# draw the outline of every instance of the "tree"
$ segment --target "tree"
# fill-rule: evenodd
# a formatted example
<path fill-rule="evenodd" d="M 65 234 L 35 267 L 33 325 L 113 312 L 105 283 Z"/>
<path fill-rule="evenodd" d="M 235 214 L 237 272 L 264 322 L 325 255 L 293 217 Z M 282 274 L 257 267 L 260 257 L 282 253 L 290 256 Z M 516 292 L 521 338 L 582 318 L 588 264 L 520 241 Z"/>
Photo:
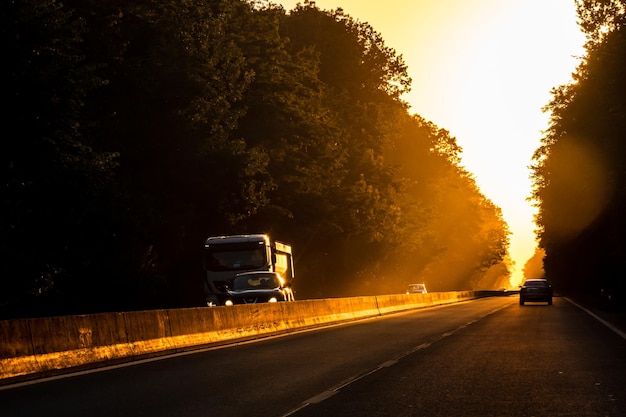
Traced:
<path fill-rule="evenodd" d="M 625 127 L 626 104 L 623 99 L 626 88 L 622 75 L 626 64 L 626 39 L 624 31 L 624 5 L 618 1 L 604 2 L 581 1 L 577 3 L 581 25 L 588 35 L 587 54 L 577 69 L 572 82 L 554 89 L 552 101 L 544 108 L 551 113 L 550 126 L 534 156 L 533 176 L 534 182 L 533 196 L 539 208 L 537 219 L 541 247 L 546 251 L 544 264 L 547 276 L 563 289 L 569 291 L 612 292 L 622 299 L 626 293 L 623 275 L 609 271 L 624 271 L 625 264 L 623 232 L 626 228 L 622 213 L 626 207 L 626 176 L 623 166 L 626 148 L 622 133 Z"/>
<path fill-rule="evenodd" d="M 147 305 L 195 305 L 201 298 L 199 248 L 211 228 L 224 230 L 230 226 L 229 221 L 250 210 L 246 202 L 255 198 L 246 181 L 264 169 L 261 165 L 250 165 L 255 158 L 239 139 L 230 137 L 245 109 L 243 102 L 244 94 L 253 76 L 230 28 L 241 14 L 250 13 L 250 7 L 238 1 L 175 0 L 166 2 L 148 0 L 121 6 L 123 18 L 119 25 L 118 45 L 123 45 L 121 57 L 108 65 L 109 87 L 97 98 L 108 115 L 107 129 L 102 132 L 102 143 L 120 152 L 118 207 L 123 262 L 121 274 L 137 288 L 130 293 L 145 295 L 154 291 L 157 298 Z"/>
<path fill-rule="evenodd" d="M 4 2 L 0 8 L 0 18 L 2 22 L 2 44 L 6 62 L 3 68 L 4 127 L 6 132 L 0 166 L 2 194 L 0 230 L 1 274 L 0 306 L 13 310 L 27 310 L 33 307 L 31 299 L 43 303 L 55 294 L 63 293 L 78 280 L 85 267 L 94 261 L 99 247 L 98 239 L 106 235 L 98 220 L 106 209 L 105 196 L 112 171 L 116 165 L 116 153 L 94 150 L 92 139 L 86 133 L 87 125 L 82 117 L 86 96 L 104 83 L 91 63 L 84 58 L 83 37 L 87 29 L 83 19 L 53 0 L 31 0 L 18 2 Z"/>
<path fill-rule="evenodd" d="M 592 50 L 594 45 L 602 43 L 605 38 L 605 35 L 623 26 L 626 15 L 626 4 L 621 0 L 575 0 L 579 26 L 586 35 L 588 41 L 587 48 Z"/>
<path fill-rule="evenodd" d="M 530 279 L 537 278 L 545 278 L 545 273 L 544 269 L 543 262 L 545 255 L 545 250 L 537 247 L 532 257 L 528 259 L 524 266 L 523 270 L 523 274 L 524 278 Z"/>
<path fill-rule="evenodd" d="M 360 87 L 347 90 L 342 86 L 335 86 L 320 77 L 322 67 L 334 65 L 329 54 L 320 52 L 322 41 L 300 31 L 297 14 L 285 15 L 283 9 L 270 6 L 257 6 L 252 14 L 249 9 L 239 9 L 236 19 L 231 19 L 226 30 L 246 58 L 246 67 L 253 74 L 242 103 L 246 112 L 229 136 L 229 140 L 240 145 L 242 155 L 250 155 L 245 164 L 233 164 L 232 178 L 239 178 L 248 192 L 240 195 L 231 192 L 228 209 L 233 215 L 225 231 L 268 231 L 279 235 L 301 247 L 320 247 L 321 243 L 331 241 L 342 247 L 345 241 L 364 240 L 366 246 L 374 246 L 386 239 L 380 230 L 390 230 L 397 218 L 389 208 L 397 197 L 391 168 L 380 157 L 380 142 L 390 129 L 359 114 L 364 105 L 362 89 L 377 90 L 366 106 L 395 114 L 387 104 L 403 105 L 396 99 L 389 100 L 379 91 L 399 91 L 388 82 L 373 78 Z M 376 34 L 369 27 L 369 33 L 357 27 L 349 28 L 353 21 L 346 17 L 338 19 L 307 4 L 304 22 L 322 20 L 326 29 L 347 33 L 340 40 L 359 54 L 345 65 L 367 65 L 378 70 L 380 61 L 373 65 L 368 45 L 382 42 L 379 36 L 373 41 L 367 38 Z M 318 253 L 305 253 L 304 267 L 299 266 L 299 275 L 307 271 L 306 264 L 319 265 Z M 352 129 L 362 136 L 376 134 L 368 147 L 364 148 L 358 139 L 349 137 Z M 338 261 L 344 258 L 341 251 L 329 248 L 334 255 L 328 262 L 336 268 Z M 360 115 L 354 126 L 347 126 L 347 112 Z M 225 180 L 232 190 L 238 189 L 232 181 Z M 287 36 L 294 27 L 298 32 L 297 36 Z M 389 59 L 397 59 L 388 50 Z M 363 55 L 366 63 L 358 64 Z M 379 118 L 387 123 L 389 118 Z M 382 222 L 391 227 L 381 227 Z"/>
<path fill-rule="evenodd" d="M 287 14 L 281 6 L 241 0 L 149 0 L 100 2 L 92 0 L 32 0 L 1 5 L 5 50 L 10 58 L 5 77 L 11 131 L 21 132 L 7 140 L 2 158 L 3 215 L 0 221 L 4 267 L 0 305 L 0 315 L 57 314 L 193 306 L 202 300 L 201 248 L 205 237 L 219 234 L 266 232 L 295 246 L 298 297 L 322 297 L 402 292 L 417 274 L 441 278 L 440 290 L 467 288 L 489 274 L 490 282 L 505 273 L 507 230 L 497 208 L 481 195 L 470 174 L 459 166 L 461 150 L 448 132 L 409 112 L 401 97 L 411 86 L 404 61 L 370 25 L 353 19 L 341 10 L 323 11 L 308 1 Z M 462 273 L 449 273 L 449 264 L 462 265 Z M 44 236 L 45 244 L 32 247 Z"/>

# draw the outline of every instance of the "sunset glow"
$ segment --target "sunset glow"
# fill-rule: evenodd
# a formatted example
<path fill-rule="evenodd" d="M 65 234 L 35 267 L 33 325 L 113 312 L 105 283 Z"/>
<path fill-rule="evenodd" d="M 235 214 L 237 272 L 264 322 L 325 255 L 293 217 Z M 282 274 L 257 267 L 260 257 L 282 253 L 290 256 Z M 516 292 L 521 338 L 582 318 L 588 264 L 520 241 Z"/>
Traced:
<path fill-rule="evenodd" d="M 510 284 L 515 287 L 522 279 L 522 267 L 533 254 L 536 246 L 533 217 L 535 211 L 527 199 L 531 189 L 529 165 L 534 151 L 538 146 L 542 130 L 546 129 L 548 117 L 540 110 L 549 101 L 552 88 L 569 81 L 583 51 L 584 38 L 576 23 L 574 0 L 405 0 L 381 2 L 370 0 L 316 0 L 315 5 L 326 10 L 341 8 L 354 19 L 368 23 L 381 34 L 387 45 L 403 56 L 413 81 L 412 90 L 404 99 L 411 105 L 411 110 L 451 133 L 463 149 L 462 165 L 473 174 L 484 195 L 500 207 L 512 232 L 510 254 L 516 264 Z M 275 1 L 291 11 L 299 1 Z"/>

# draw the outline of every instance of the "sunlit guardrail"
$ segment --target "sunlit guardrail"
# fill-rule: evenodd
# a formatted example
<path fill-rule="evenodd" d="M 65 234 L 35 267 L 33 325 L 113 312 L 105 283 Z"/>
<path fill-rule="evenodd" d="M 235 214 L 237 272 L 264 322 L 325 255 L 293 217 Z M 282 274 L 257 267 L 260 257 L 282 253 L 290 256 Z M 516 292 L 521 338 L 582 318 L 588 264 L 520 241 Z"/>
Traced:
<path fill-rule="evenodd" d="M 103 366 L 161 355 L 295 331 L 308 328 L 384 315 L 414 309 L 469 300 L 483 296 L 469 291 L 420 294 L 405 294 L 378 296 L 307 300 L 266 304 L 242 305 L 227 307 L 176 309 L 24 319 L 0 321 L 0 385 L 22 380 L 43 377 L 70 371 Z"/>

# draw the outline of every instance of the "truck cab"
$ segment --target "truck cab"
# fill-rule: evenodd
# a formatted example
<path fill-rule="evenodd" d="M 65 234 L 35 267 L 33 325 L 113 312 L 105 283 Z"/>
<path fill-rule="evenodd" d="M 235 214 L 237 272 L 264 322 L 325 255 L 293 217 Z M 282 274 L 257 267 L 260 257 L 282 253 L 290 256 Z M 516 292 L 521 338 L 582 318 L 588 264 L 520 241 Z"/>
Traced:
<path fill-rule="evenodd" d="M 281 242 L 273 241 L 265 234 L 215 236 L 207 238 L 204 245 L 203 258 L 203 264 L 205 272 L 205 301 L 208 306 L 223 305 L 228 298 L 228 288 L 237 274 L 245 272 L 259 271 L 278 272 L 284 280 L 287 287 L 291 288 L 294 277 L 293 256 L 291 246 Z"/>

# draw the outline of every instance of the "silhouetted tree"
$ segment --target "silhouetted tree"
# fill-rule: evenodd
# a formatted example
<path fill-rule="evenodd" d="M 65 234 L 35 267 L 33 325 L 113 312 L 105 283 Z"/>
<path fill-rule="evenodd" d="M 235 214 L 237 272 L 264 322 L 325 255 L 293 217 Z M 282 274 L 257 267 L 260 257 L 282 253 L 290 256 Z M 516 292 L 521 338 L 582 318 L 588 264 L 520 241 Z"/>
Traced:
<path fill-rule="evenodd" d="M 624 272 L 626 265 L 624 233 L 626 224 L 623 214 L 626 208 L 626 172 L 624 168 L 626 145 L 623 134 L 626 124 L 626 84 L 623 75 L 626 64 L 626 38 L 624 30 L 624 4 L 619 1 L 598 2 L 594 1 L 578 1 L 578 10 L 581 26 L 588 35 L 587 54 L 574 75 L 573 82 L 554 89 L 552 101 L 545 108 L 551 112 L 550 127 L 534 157 L 534 196 L 539 208 L 537 219 L 540 235 L 540 245 L 546 252 L 544 263 L 546 273 L 562 291 L 612 294 L 612 300 L 619 299 L 623 302 L 626 289 Z"/>
<path fill-rule="evenodd" d="M 0 185 L 2 192 L 0 223 L 0 307 L 5 306 L 24 312 L 48 308 L 52 299 L 66 295 L 85 282 L 85 271 L 98 259 L 98 253 L 109 237 L 105 226 L 100 220 L 109 206 L 107 191 L 112 171 L 116 165 L 114 153 L 97 152 L 89 135 L 89 121 L 82 117 L 87 95 L 105 81 L 97 75 L 95 64 L 87 60 L 84 53 L 84 35 L 88 30 L 85 20 L 52 0 L 28 0 L 17 2 L 3 2 L 0 7 L 1 39 L 5 62 L 2 67 L 3 117 L 5 132 L 0 160 Z"/>
<path fill-rule="evenodd" d="M 528 259 L 524 266 L 523 271 L 523 276 L 530 279 L 535 278 L 545 278 L 545 273 L 544 269 L 543 262 L 545 255 L 545 250 L 537 247 L 532 257 Z"/>
<path fill-rule="evenodd" d="M 498 208 L 482 196 L 471 175 L 459 166 L 461 150 L 448 132 L 410 113 L 401 98 L 411 84 L 403 60 L 369 24 L 355 20 L 340 9 L 326 12 L 308 1 L 288 13 L 280 6 L 243 0 L 147 0 L 98 2 L 94 0 L 30 0 L 0 5 L 5 56 L 4 77 L 7 139 L 0 157 L 3 193 L 0 227 L 3 274 L 0 283 L 0 313 L 2 317 L 189 306 L 202 302 L 200 249 L 207 235 L 264 231 L 293 244 L 296 252 L 297 289 L 300 297 L 324 297 L 399 292 L 418 275 L 433 280 L 432 290 L 464 289 L 478 284 L 482 277 L 506 274 L 507 229 Z"/>

